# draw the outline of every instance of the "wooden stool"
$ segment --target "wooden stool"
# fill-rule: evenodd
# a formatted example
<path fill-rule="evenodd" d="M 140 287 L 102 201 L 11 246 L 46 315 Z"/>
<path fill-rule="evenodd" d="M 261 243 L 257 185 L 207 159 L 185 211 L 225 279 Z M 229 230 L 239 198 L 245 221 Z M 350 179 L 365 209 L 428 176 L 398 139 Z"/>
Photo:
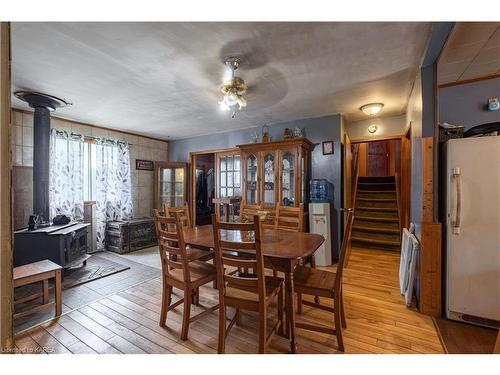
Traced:
<path fill-rule="evenodd" d="M 33 263 L 13 268 L 13 274 L 14 288 L 31 284 L 42 281 L 43 283 L 43 292 L 30 295 L 15 301 L 14 304 L 17 304 L 29 301 L 35 299 L 41 295 L 43 299 L 42 305 L 37 306 L 29 310 L 13 314 L 14 319 L 35 313 L 46 307 L 55 305 L 55 316 L 60 316 L 62 312 L 61 291 L 61 273 L 62 267 L 48 260 L 44 260 Z M 48 282 L 50 278 L 55 278 L 55 303 L 53 302 L 49 303 L 49 293 Z"/>

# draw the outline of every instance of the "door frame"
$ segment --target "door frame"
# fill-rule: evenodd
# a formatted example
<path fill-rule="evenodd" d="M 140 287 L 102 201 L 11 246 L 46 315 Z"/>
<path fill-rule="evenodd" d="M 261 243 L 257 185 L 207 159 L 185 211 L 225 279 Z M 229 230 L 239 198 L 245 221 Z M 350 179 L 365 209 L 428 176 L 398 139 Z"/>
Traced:
<path fill-rule="evenodd" d="M 219 170 L 217 160 L 218 160 L 217 155 L 220 153 L 226 153 L 240 150 L 237 148 L 226 148 L 224 149 L 217 149 L 207 150 L 193 151 L 189 153 L 189 163 L 188 167 L 189 171 L 188 181 L 187 182 L 189 195 L 186 200 L 189 204 L 189 209 L 191 220 L 191 226 L 196 226 L 196 184 L 195 186 L 196 178 L 196 156 L 206 154 L 213 154 L 214 156 L 215 185 L 216 195 L 217 197 L 218 185 L 218 178 Z"/>
<path fill-rule="evenodd" d="M 401 213 L 400 221 L 402 227 L 408 228 L 411 216 L 411 129 L 412 125 L 410 121 L 407 127 L 404 134 L 389 136 L 385 136 L 365 138 L 361 138 L 350 140 L 351 145 L 358 144 L 381 141 L 394 140 L 400 140 L 401 144 L 401 164 L 399 190 Z M 344 185 L 344 195 L 343 200 L 345 205 L 348 200 L 346 196 L 348 192 Z M 345 164 L 344 166 L 344 181 L 346 175 Z M 361 156 L 358 152 L 358 163 Z M 406 147 L 402 147 L 404 143 Z M 352 172 L 352 164 L 350 167 Z"/>
<path fill-rule="evenodd" d="M 187 167 L 186 163 L 172 162 L 155 162 L 154 165 L 154 208 L 159 210 L 161 212 L 163 208 L 159 206 L 159 199 L 160 171 L 161 168 L 183 168 L 184 172 L 184 179 L 183 194 L 184 200 L 183 205 L 188 203 L 188 199 L 186 195 L 187 191 L 188 190 L 186 186 L 187 182 Z"/>
<path fill-rule="evenodd" d="M 10 100 L 11 94 L 11 51 L 10 44 L 11 38 L 9 22 L 0 22 L 0 145 L 0 292 L 1 296 L 0 303 L 0 352 L 7 353 L 13 348 L 13 321 L 12 317 L 13 309 L 13 241 L 12 210 L 11 151 L 10 136 L 11 108 Z"/>

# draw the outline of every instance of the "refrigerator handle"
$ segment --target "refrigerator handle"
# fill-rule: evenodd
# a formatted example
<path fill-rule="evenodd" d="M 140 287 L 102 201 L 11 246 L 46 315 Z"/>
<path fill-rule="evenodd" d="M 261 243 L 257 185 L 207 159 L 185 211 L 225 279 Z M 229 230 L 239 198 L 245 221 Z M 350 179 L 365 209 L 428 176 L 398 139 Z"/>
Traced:
<path fill-rule="evenodd" d="M 452 169 L 452 177 L 455 182 L 456 186 L 456 214 L 455 218 L 452 222 L 453 230 L 453 234 L 458 235 L 460 234 L 461 216 L 462 195 L 461 172 L 460 167 L 456 167 Z"/>

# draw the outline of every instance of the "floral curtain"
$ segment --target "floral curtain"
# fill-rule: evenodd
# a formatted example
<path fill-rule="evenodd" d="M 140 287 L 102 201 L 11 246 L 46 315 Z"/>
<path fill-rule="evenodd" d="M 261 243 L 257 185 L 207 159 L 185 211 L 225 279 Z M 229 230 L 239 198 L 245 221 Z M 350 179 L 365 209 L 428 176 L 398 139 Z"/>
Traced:
<path fill-rule="evenodd" d="M 84 151 L 84 136 L 53 129 L 51 130 L 50 151 L 49 194 L 49 200 L 50 218 L 60 214 L 68 215 L 74 220 L 83 220 L 83 173 Z"/>
<path fill-rule="evenodd" d="M 132 211 L 133 205 L 132 201 L 129 147 L 127 143 L 101 138 L 96 139 L 96 175 L 95 184 L 96 216 L 97 226 L 96 230 L 97 250 L 104 250 L 106 221 L 124 220 L 132 218 Z"/>

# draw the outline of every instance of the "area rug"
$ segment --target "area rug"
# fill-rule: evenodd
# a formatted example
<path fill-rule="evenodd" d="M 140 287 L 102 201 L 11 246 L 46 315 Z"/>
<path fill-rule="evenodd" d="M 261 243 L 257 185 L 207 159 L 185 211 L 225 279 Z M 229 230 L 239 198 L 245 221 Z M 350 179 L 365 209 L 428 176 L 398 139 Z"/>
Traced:
<path fill-rule="evenodd" d="M 98 255 L 92 255 L 87 261 L 86 265 L 66 272 L 62 284 L 62 289 L 67 289 L 92 281 L 124 271 L 130 269 L 130 267 L 122 264 L 116 263 Z"/>
<path fill-rule="evenodd" d="M 439 337 L 446 352 L 450 354 L 492 354 L 498 332 L 498 330 L 478 326 L 441 318 L 433 318 L 434 324 L 438 332 Z"/>

